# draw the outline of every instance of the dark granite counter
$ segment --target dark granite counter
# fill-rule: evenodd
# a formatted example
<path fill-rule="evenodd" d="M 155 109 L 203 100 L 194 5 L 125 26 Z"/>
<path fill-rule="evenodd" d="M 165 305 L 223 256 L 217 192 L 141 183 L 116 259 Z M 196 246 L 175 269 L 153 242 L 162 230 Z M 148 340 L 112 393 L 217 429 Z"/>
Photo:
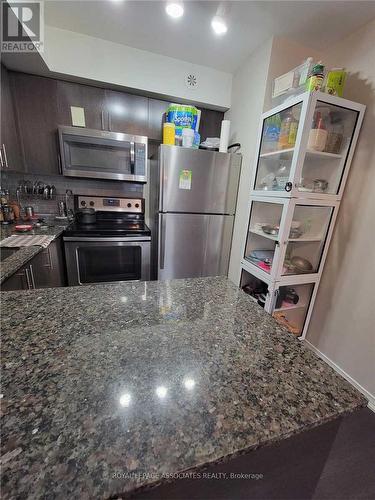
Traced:
<path fill-rule="evenodd" d="M 2 329 L 3 397 L 2 452 L 3 498 L 104 498 L 129 492 L 178 472 L 199 467 L 285 438 L 328 421 L 366 404 L 366 400 L 348 383 L 293 336 L 283 329 L 245 294 L 224 278 L 204 278 L 164 282 L 144 282 L 2 293 L 3 316 Z"/>
<path fill-rule="evenodd" d="M 8 257 L 0 263 L 0 284 L 2 283 L 19 269 L 38 253 L 44 249 L 40 246 L 34 245 L 36 246 L 22 247 L 13 254 Z M 36 228 L 26 234 L 31 235 L 46 235 L 53 236 L 56 238 L 60 236 L 64 230 L 66 226 L 50 225 L 43 228 Z M 14 234 L 24 234 L 26 233 L 17 233 L 12 225 L 1 227 L 0 236 L 0 241 Z M 2 250 L 0 247 L 0 253 Z"/>

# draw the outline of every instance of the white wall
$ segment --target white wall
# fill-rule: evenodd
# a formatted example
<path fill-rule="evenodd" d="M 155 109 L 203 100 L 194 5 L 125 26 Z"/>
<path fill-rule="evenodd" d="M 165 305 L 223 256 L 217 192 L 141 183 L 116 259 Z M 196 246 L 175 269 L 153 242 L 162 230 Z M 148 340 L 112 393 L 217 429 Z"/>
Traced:
<path fill-rule="evenodd" d="M 247 60 L 233 76 L 232 91 L 232 102 L 231 109 L 226 113 L 225 118 L 231 120 L 231 143 L 240 142 L 243 156 L 239 189 L 234 228 L 231 254 L 228 277 L 237 285 L 240 278 L 240 263 L 245 243 L 248 220 L 249 199 L 251 175 L 255 154 L 256 140 L 260 116 L 262 112 L 267 81 L 267 77 L 272 46 L 272 38 L 250 56 Z"/>
<path fill-rule="evenodd" d="M 45 31 L 45 50 L 43 57 L 51 71 L 98 82 L 102 82 L 142 91 L 171 99 L 176 98 L 182 99 L 216 109 L 225 110 L 230 107 L 232 75 L 212 68 L 193 64 L 180 60 L 77 33 L 46 26 Z M 198 81 L 198 86 L 194 89 L 188 88 L 185 83 L 185 76 L 190 73 L 196 74 Z"/>
<path fill-rule="evenodd" d="M 365 104 L 367 108 L 363 124 L 330 247 L 307 336 L 308 341 L 338 366 L 375 399 L 375 294 L 374 290 L 375 276 L 375 19 L 329 50 L 323 57 L 328 66 L 345 67 L 351 72 L 346 85 L 344 97 Z"/>

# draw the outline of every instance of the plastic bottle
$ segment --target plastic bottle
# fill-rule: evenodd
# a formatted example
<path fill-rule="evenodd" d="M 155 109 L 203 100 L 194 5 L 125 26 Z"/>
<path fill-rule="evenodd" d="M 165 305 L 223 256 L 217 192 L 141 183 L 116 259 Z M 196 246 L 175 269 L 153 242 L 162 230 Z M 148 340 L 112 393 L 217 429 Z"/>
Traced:
<path fill-rule="evenodd" d="M 172 145 L 176 144 L 175 143 L 175 125 L 176 124 L 167 122 L 163 124 L 163 144 Z"/>
<path fill-rule="evenodd" d="M 297 120 L 293 116 L 291 109 L 289 109 L 284 119 L 282 120 L 278 144 L 278 149 L 285 149 L 294 147 L 295 144 L 298 125 Z"/>
<path fill-rule="evenodd" d="M 326 126 L 322 117 L 321 112 L 317 111 L 314 117 L 313 126 L 309 134 L 308 144 L 307 148 L 311 150 L 320 151 L 324 151 L 326 144 L 328 134 L 327 131 Z"/>
<path fill-rule="evenodd" d="M 265 125 L 263 139 L 263 152 L 270 152 L 274 151 L 278 149 L 278 144 L 280 132 L 281 123 L 281 119 L 279 113 L 270 117 L 265 120 Z"/>

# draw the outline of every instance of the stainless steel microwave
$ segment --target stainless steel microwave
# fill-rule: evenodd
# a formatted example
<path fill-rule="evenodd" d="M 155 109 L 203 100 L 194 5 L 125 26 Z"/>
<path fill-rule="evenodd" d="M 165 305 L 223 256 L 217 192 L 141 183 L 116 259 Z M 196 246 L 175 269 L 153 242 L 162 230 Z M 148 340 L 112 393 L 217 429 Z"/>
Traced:
<path fill-rule="evenodd" d="M 64 176 L 106 179 L 140 182 L 147 182 L 147 137 L 127 134 L 66 126 L 60 126 L 58 129 L 60 148 L 61 171 Z"/>

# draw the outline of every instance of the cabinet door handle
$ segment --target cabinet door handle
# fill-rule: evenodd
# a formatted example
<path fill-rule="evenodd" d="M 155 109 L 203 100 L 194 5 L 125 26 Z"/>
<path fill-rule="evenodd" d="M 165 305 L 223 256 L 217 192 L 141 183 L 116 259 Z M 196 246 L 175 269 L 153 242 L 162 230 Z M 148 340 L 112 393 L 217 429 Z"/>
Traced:
<path fill-rule="evenodd" d="M 5 144 L 2 145 L 4 160 L 6 169 L 7 168 L 9 168 L 8 161 L 7 157 Z"/>
<path fill-rule="evenodd" d="M 33 290 L 34 289 L 36 289 L 35 281 L 33 271 L 33 267 L 31 264 L 29 265 L 31 280 Z"/>
<path fill-rule="evenodd" d="M 4 168 L 4 163 L 2 149 L 0 146 L 0 164 L 1 168 Z"/>
<path fill-rule="evenodd" d="M 63 173 L 61 156 L 59 152 L 58 155 L 58 164 L 59 172 L 62 176 Z"/>
<path fill-rule="evenodd" d="M 45 250 L 47 254 L 48 258 L 48 264 L 45 264 L 44 267 L 46 267 L 51 270 L 53 270 L 53 264 L 50 252 L 50 248 L 48 246 Z"/>
<path fill-rule="evenodd" d="M 102 109 L 101 114 L 101 124 L 102 130 L 105 130 L 104 121 L 104 112 Z"/>
<path fill-rule="evenodd" d="M 27 286 L 29 290 L 32 289 L 31 283 L 30 279 L 29 270 L 28 268 L 25 268 L 25 274 L 27 285 Z"/>

